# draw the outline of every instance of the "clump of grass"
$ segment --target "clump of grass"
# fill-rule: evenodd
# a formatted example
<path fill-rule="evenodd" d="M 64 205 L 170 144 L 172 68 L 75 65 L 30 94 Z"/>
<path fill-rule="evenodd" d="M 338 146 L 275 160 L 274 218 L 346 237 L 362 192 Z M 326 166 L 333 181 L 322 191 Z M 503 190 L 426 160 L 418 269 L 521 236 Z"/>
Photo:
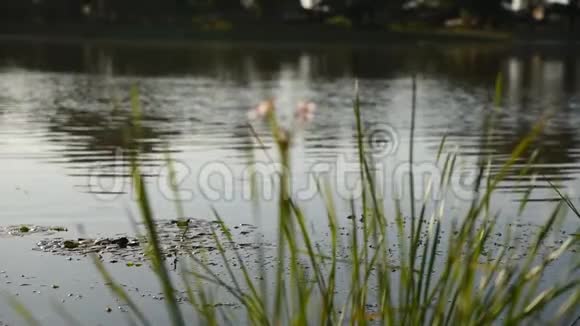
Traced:
<path fill-rule="evenodd" d="M 30 228 L 28 226 L 22 225 L 24 226 L 20 226 L 19 231 L 19 232 L 23 233 L 27 233 L 30 232 Z"/>
<path fill-rule="evenodd" d="M 278 177 L 278 230 L 274 278 L 261 268 L 259 278 L 251 274 L 248 263 L 235 248 L 227 254 L 224 242 L 234 242 L 233 237 L 215 210 L 216 223 L 212 233 L 225 273 L 217 274 L 202 256 L 191 255 L 192 264 L 181 269 L 189 303 L 199 316 L 200 324 L 217 325 L 228 318 L 216 309 L 206 284 L 216 286 L 230 294 L 244 310 L 247 324 L 266 325 L 366 325 L 373 321 L 386 325 L 487 325 L 498 323 L 509 325 L 525 325 L 536 319 L 545 308 L 559 300 L 558 308 L 550 312 L 550 319 L 556 324 L 568 318 L 580 302 L 580 281 L 574 272 L 579 266 L 571 266 L 569 279 L 540 288 L 540 283 L 547 267 L 580 241 L 579 235 L 573 235 L 546 255 L 539 255 L 539 250 L 553 227 L 562 218 L 565 205 L 577 212 L 571 201 L 558 191 L 562 198 L 539 231 L 522 262 L 515 260 L 509 248 L 514 243 L 509 237 L 497 252 L 490 253 L 486 250 L 499 218 L 493 207 L 492 195 L 509 171 L 513 170 L 543 126 L 542 120 L 519 143 L 508 158 L 493 175 L 489 173 L 489 161 L 481 160 L 473 199 L 461 218 L 456 219 L 444 238 L 444 200 L 434 202 L 429 199 L 432 187 L 428 187 L 420 204 L 415 203 L 413 173 L 411 169 L 408 217 L 403 213 L 403 201 L 395 200 L 396 214 L 388 217 L 383 208 L 384 200 L 376 185 L 372 159 L 367 155 L 363 135 L 363 113 L 357 93 L 354 102 L 362 195 L 360 203 L 351 202 L 351 215 L 358 218 L 350 219 L 348 238 L 341 237 L 340 224 L 329 186 L 320 180 L 317 187 L 326 207 L 328 249 L 324 250 L 315 239 L 300 204 L 289 192 L 292 134 L 278 123 L 274 106 L 268 102 L 261 112 L 266 119 L 283 168 Z M 151 266 L 158 277 L 165 295 L 167 311 L 173 325 L 184 325 L 184 320 L 175 298 L 176 292 L 163 259 L 151 208 L 139 166 L 139 158 L 136 153 L 132 160 L 133 182 L 139 196 L 139 206 L 150 246 Z M 131 308 L 141 324 L 149 324 L 146 318 L 122 287 L 116 284 L 99 260 L 95 259 L 97 266 L 115 294 Z M 444 138 L 437 154 L 436 163 L 442 163 L 444 178 L 439 182 L 447 190 L 456 169 L 457 153 L 445 153 Z M 412 120 L 409 163 L 413 163 L 416 83 L 413 78 Z M 133 94 L 133 105 L 135 120 L 134 136 L 139 134 L 140 109 L 137 97 Z M 492 130 L 490 126 L 482 138 L 487 139 Z M 391 251 L 392 244 L 398 248 L 394 258 Z M 258 248 L 259 257 L 264 257 L 263 248 Z M 340 287 L 347 291 L 338 293 Z"/>

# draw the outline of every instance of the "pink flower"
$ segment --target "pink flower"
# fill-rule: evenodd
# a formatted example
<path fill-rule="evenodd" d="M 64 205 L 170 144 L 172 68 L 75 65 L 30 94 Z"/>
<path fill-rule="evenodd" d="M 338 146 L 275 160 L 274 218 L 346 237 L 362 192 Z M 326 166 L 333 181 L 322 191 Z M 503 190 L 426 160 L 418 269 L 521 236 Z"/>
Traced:
<path fill-rule="evenodd" d="M 257 120 L 262 119 L 268 116 L 274 109 L 274 105 L 272 100 L 268 100 L 266 101 L 262 101 L 256 108 L 252 109 L 248 112 L 248 118 L 251 120 Z"/>
<path fill-rule="evenodd" d="M 295 114 L 295 118 L 298 122 L 304 123 L 312 121 L 314 117 L 314 113 L 316 109 L 316 105 L 312 102 L 299 101 L 297 106 L 296 109 Z"/>

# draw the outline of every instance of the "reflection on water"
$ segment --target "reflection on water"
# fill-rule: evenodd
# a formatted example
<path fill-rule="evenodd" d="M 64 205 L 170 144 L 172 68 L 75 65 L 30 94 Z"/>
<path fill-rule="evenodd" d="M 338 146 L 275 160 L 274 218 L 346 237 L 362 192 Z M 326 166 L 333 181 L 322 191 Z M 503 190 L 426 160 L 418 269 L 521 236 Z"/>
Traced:
<path fill-rule="evenodd" d="M 539 48 L 488 46 L 431 46 L 356 47 L 338 46 L 312 47 L 274 47 L 231 45 L 162 46 L 146 45 L 4 43 L 0 48 L 0 157 L 3 161 L 4 195 L 18 203 L 20 199 L 13 189 L 21 184 L 38 184 L 29 171 L 36 171 L 54 187 L 53 202 L 66 204 L 49 207 L 56 212 L 66 211 L 71 194 L 98 192 L 115 194 L 128 192 L 126 188 L 95 188 L 91 178 L 97 176 L 99 181 L 128 176 L 128 154 L 139 147 L 151 178 L 160 172 L 155 168 L 165 164 L 166 153 L 188 162 L 191 174 L 209 161 L 222 161 L 235 168 L 245 166 L 252 157 L 250 150 L 258 148 L 246 126 L 246 110 L 263 98 L 275 97 L 284 109 L 300 99 L 314 100 L 321 109 L 297 146 L 297 159 L 306 166 L 354 153 L 354 120 L 351 109 L 354 79 L 359 78 L 365 118 L 370 124 L 387 123 L 397 134 L 401 143 L 398 151 L 383 159 L 392 167 L 405 160 L 410 121 L 410 75 L 419 73 L 417 149 L 419 161 L 432 161 L 443 136 L 447 135 L 447 149 L 456 150 L 472 169 L 482 155 L 493 154 L 494 167 L 507 159 L 519 140 L 526 136 L 541 117 L 549 117 L 545 128 L 532 147 L 540 152 L 529 174 L 521 176 L 516 170 L 501 187 L 514 203 L 532 180 L 546 193 L 535 196 L 534 200 L 550 200 L 554 197 L 543 177 L 563 183 L 572 189 L 579 173 L 580 88 L 577 49 L 558 46 Z M 486 140 L 483 130 L 492 109 L 493 85 L 498 71 L 505 77 L 503 106 L 495 118 L 493 135 Z M 143 107 L 142 133 L 136 141 L 127 141 L 132 124 L 129 95 L 133 86 L 138 87 Z M 63 190 L 55 185 L 72 183 L 74 190 Z M 257 129 L 269 145 L 264 127 Z M 45 205 L 31 197 L 28 205 Z M 531 149 L 524 157 L 529 158 L 534 154 Z"/>

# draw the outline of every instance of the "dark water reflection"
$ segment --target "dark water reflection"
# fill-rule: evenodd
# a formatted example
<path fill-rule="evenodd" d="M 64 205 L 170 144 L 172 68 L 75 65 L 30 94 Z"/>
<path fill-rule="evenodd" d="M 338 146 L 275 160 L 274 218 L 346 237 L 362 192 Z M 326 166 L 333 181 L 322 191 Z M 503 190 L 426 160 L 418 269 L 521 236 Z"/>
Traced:
<path fill-rule="evenodd" d="M 434 45 L 367 47 L 327 46 L 316 47 L 239 45 L 167 45 L 55 44 L 4 43 L 0 47 L 0 155 L 2 159 L 3 195 L 11 200 L 2 207 L 9 212 L 18 212 L 21 218 L 31 217 L 34 212 L 22 211 L 20 194 L 16 189 L 27 186 L 41 194 L 47 185 L 37 182 L 40 174 L 53 187 L 52 202 L 47 208 L 57 216 L 88 199 L 78 193 L 126 193 L 126 188 L 95 188 L 90 178 L 109 179 L 128 176 L 128 153 L 140 147 L 148 175 L 154 177 L 161 173 L 156 167 L 165 165 L 165 153 L 188 162 L 191 173 L 210 161 L 222 161 L 239 169 L 251 159 L 250 150 L 258 148 L 246 126 L 246 111 L 261 99 L 273 96 L 283 103 L 293 103 L 300 99 L 312 99 L 320 107 L 316 119 L 304 134 L 297 157 L 304 165 L 336 160 L 338 156 L 354 152 L 354 120 L 351 109 L 354 79 L 359 78 L 363 106 L 368 123 L 386 123 L 396 131 L 401 145 L 386 161 L 395 165 L 405 161 L 410 120 L 410 75 L 419 74 L 417 146 L 419 161 L 432 161 L 443 136 L 447 134 L 447 148 L 457 151 L 468 166 L 475 167 L 480 156 L 493 154 L 492 174 L 506 160 L 521 138 L 526 136 L 541 117 L 550 116 L 543 132 L 533 144 L 540 152 L 529 174 L 521 176 L 516 170 L 501 187 L 509 195 L 506 200 L 515 204 L 532 179 L 543 192 L 531 199 L 551 201 L 554 197 L 543 177 L 562 183 L 573 191 L 579 173 L 580 77 L 578 48 L 563 45 L 542 47 L 481 45 Z M 488 142 L 483 135 L 485 122 L 492 109 L 493 87 L 498 71 L 504 76 L 503 105 L 494 122 L 495 132 Z M 127 135 L 131 128 L 130 94 L 132 87 L 138 88 L 143 106 L 143 126 L 140 138 L 129 143 Z M 31 197 L 27 206 L 44 206 L 46 202 Z M 89 207 L 101 207 L 98 201 Z M 532 157 L 532 149 L 524 157 Z"/>

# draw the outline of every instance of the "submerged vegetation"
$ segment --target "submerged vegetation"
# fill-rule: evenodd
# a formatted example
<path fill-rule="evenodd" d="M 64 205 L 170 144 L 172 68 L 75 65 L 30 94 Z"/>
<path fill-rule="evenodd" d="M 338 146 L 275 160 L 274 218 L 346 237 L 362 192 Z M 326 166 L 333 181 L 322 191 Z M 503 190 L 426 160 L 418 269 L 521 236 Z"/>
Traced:
<path fill-rule="evenodd" d="M 233 324 L 235 319 L 215 306 L 213 289 L 217 288 L 228 294 L 243 311 L 234 323 L 245 317 L 245 323 L 260 325 L 360 325 L 373 324 L 396 325 L 487 325 L 497 323 L 509 325 L 525 325 L 541 318 L 557 324 L 574 319 L 580 302 L 580 279 L 578 275 L 578 255 L 574 253 L 580 241 L 579 234 L 572 234 L 548 252 L 541 251 L 551 232 L 559 224 L 568 208 L 580 218 L 573 203 L 554 186 L 561 199 L 525 249 L 524 259 L 515 259 L 515 247 L 519 245 L 507 229 L 497 230 L 501 217 L 491 197 L 510 171 L 528 172 L 530 162 L 522 162 L 522 158 L 544 126 L 541 120 L 514 148 L 510 156 L 490 174 L 491 158 L 480 160 L 473 199 L 461 216 L 445 216 L 445 201 L 431 201 L 430 186 L 422 196 L 424 200 L 417 205 L 413 169 L 416 86 L 414 80 L 409 160 L 411 164 L 408 202 L 395 199 L 396 214 L 389 216 L 383 206 L 385 201 L 378 189 L 372 156 L 368 155 L 364 135 L 364 114 L 357 94 L 354 101 L 360 179 L 363 184 L 360 202 L 352 200 L 349 225 L 342 227 L 330 188 L 323 179 L 318 181 L 318 190 L 326 205 L 325 216 L 328 226 L 323 244 L 315 235 L 299 202 L 290 195 L 289 184 L 291 179 L 290 154 L 293 138 L 291 131 L 280 124 L 274 104 L 266 101 L 250 114 L 252 118 L 262 119 L 269 125 L 282 168 L 278 176 L 278 212 L 274 272 L 265 271 L 265 247 L 254 247 L 259 260 L 257 264 L 242 257 L 230 230 L 215 210 L 215 222 L 208 225 L 207 231 L 215 252 L 222 259 L 223 273 L 217 273 L 203 250 L 184 250 L 190 260 L 179 265 L 188 303 L 204 325 Z M 162 286 L 167 312 L 173 325 L 186 325 L 176 294 L 180 291 L 171 275 L 160 236 L 159 224 L 155 220 L 137 155 L 132 158 L 132 177 L 145 230 L 147 257 Z M 149 325 L 147 317 L 120 285 L 114 282 L 101 260 L 95 257 L 94 262 L 112 291 L 133 313 L 135 323 Z M 457 153 L 446 153 L 443 138 L 435 161 L 442 167 L 444 178 L 438 182 L 447 190 L 452 176 L 457 172 Z M 568 272 L 569 277 L 548 285 L 541 282 L 549 265 L 567 254 L 572 257 Z M 302 123 L 312 119 L 315 107 L 309 103 L 300 103 L 295 120 Z M 135 92 L 132 103 L 135 117 L 133 137 L 139 136 L 140 106 Z M 504 242 L 489 250 L 491 238 L 500 231 L 505 233 Z M 189 220 L 177 220 L 176 225 L 186 234 L 190 225 Z M 483 139 L 493 134 L 493 114 L 491 114 Z M 498 83 L 495 106 L 499 104 L 502 83 Z M 177 183 L 173 180 L 172 184 L 177 194 Z M 527 204 L 524 199 L 520 212 Z M 408 204 L 408 215 L 403 209 Z M 258 144 L 264 143 L 256 136 Z"/>

